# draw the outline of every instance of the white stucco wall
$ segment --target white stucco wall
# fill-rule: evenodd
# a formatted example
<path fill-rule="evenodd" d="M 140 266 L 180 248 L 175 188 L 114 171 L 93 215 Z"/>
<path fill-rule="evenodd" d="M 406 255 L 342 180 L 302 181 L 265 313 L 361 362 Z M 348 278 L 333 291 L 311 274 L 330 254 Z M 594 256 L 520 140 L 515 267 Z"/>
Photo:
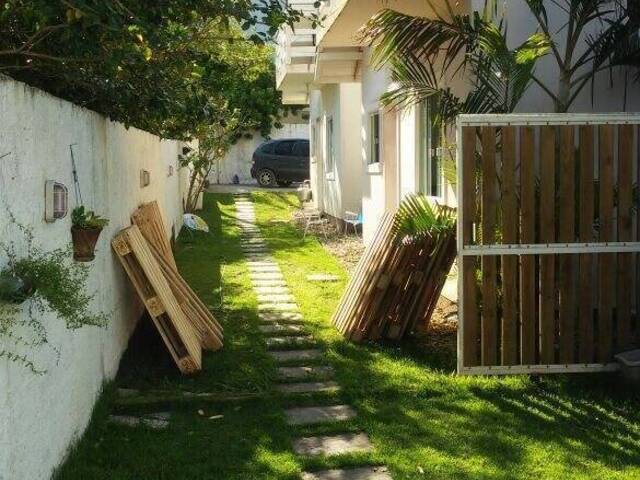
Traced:
<path fill-rule="evenodd" d="M 27 352 L 47 373 L 42 376 L 34 376 L 22 366 L 0 359 L 0 480 L 37 480 L 49 478 L 53 470 L 63 459 L 69 447 L 84 431 L 104 381 L 114 377 L 122 354 L 142 309 L 119 263 L 112 253 L 109 242 L 117 231 L 130 224 L 129 215 L 142 202 L 159 200 L 169 234 L 173 226 L 178 233 L 181 223 L 185 173 L 177 170 L 177 161 L 183 143 L 161 140 L 153 135 L 109 121 L 96 113 L 78 107 L 20 83 L 0 77 L 0 156 L 7 154 L 0 161 L 0 242 L 14 241 L 19 251 L 24 248 L 24 240 L 8 219 L 7 206 L 19 222 L 32 228 L 36 245 L 47 251 L 70 244 L 70 215 L 53 223 L 44 222 L 44 186 L 46 180 L 55 180 L 69 187 L 70 210 L 75 206 L 69 145 L 73 145 L 84 204 L 111 220 L 97 244 L 97 255 L 91 266 L 88 289 L 97 292 L 93 306 L 96 310 L 111 312 L 112 318 L 106 329 L 86 328 L 73 332 L 67 331 L 63 321 L 50 314 L 41 320 L 47 327 L 49 342 L 59 350 L 59 357 L 46 348 Z M 140 188 L 140 171 L 143 167 L 151 173 L 151 185 Z M 0 340 L 0 349 L 14 347 Z M 0 257 L 0 270 L 6 263 L 6 258 Z M 173 166 L 174 173 L 169 177 L 169 166 Z"/>
<path fill-rule="evenodd" d="M 252 156 L 257 147 L 268 140 L 257 133 L 251 138 L 243 138 L 233 145 L 223 160 L 220 161 L 219 166 L 213 169 L 208 178 L 211 183 L 229 184 L 233 182 L 234 175 L 238 175 L 241 184 L 251 184 L 255 182 L 250 173 Z M 309 139 L 309 127 L 308 123 L 286 123 L 283 127 L 278 129 L 274 128 L 270 135 L 270 139 L 282 139 L 286 138 Z"/>
<path fill-rule="evenodd" d="M 318 121 L 321 126 L 319 136 L 311 147 L 317 154 L 316 162 L 311 164 L 312 187 L 320 209 L 336 218 L 343 218 L 345 211 L 360 212 L 361 206 L 363 169 L 362 171 L 361 112 L 361 83 L 343 83 L 339 84 L 326 85 L 314 92 L 311 104 L 311 121 Z M 335 164 L 332 172 L 326 169 L 326 126 L 328 118 L 333 118 L 334 128 L 333 140 Z"/>

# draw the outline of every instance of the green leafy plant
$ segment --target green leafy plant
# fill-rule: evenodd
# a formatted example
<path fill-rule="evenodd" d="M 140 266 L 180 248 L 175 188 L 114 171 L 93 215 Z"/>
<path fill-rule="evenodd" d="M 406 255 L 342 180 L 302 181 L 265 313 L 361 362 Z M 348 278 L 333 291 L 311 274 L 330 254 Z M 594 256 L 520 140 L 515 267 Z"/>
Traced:
<path fill-rule="evenodd" d="M 12 343 L 17 351 L 0 348 L 0 356 L 22 364 L 35 373 L 45 373 L 36 367 L 29 354 L 23 351 L 47 345 L 57 352 L 57 349 L 49 344 L 46 326 L 43 321 L 46 313 L 53 312 L 64 321 L 67 329 L 74 330 L 87 326 L 105 327 L 108 322 L 109 314 L 92 312 L 90 306 L 96 293 L 87 293 L 86 286 L 89 270 L 86 265 L 72 261 L 70 248 L 61 248 L 50 251 L 45 251 L 34 245 L 34 238 L 30 229 L 16 222 L 14 217 L 10 214 L 12 222 L 24 236 L 26 241 L 26 252 L 19 254 L 15 243 L 0 244 L 0 250 L 5 254 L 7 261 L 6 267 L 0 272 L 0 276 L 19 278 L 30 286 L 30 297 L 22 304 L 0 302 L 0 338 Z"/>
<path fill-rule="evenodd" d="M 452 234 L 456 227 L 456 218 L 455 209 L 435 204 L 427 197 L 421 194 L 412 194 L 405 197 L 400 204 L 396 213 L 392 230 L 397 240 L 407 240 L 422 238 L 426 236 L 435 236 L 441 234 Z"/>
<path fill-rule="evenodd" d="M 73 227 L 83 229 L 101 229 L 108 225 L 109 220 L 97 215 L 92 211 L 86 210 L 84 206 L 79 206 L 74 208 L 71 215 L 72 223 Z"/>

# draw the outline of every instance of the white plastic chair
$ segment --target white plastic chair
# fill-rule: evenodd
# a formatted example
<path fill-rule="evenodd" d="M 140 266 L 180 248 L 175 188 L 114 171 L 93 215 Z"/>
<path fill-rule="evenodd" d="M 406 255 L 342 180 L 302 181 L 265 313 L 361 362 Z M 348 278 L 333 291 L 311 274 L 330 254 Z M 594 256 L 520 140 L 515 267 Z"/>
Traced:
<path fill-rule="evenodd" d="M 305 220 L 305 227 L 304 231 L 303 238 L 306 238 L 306 235 L 310 227 L 318 225 L 320 226 L 326 239 L 327 237 L 327 228 L 328 219 L 322 217 L 320 211 L 314 208 L 307 208 L 309 207 L 301 209 Z"/>
<path fill-rule="evenodd" d="M 357 213 L 349 211 L 346 211 L 343 220 L 345 224 L 345 228 L 344 233 L 347 234 L 348 232 L 349 226 L 352 226 L 355 234 L 357 235 L 358 231 L 357 232 L 358 227 L 363 224 L 363 217 L 361 213 Z"/>

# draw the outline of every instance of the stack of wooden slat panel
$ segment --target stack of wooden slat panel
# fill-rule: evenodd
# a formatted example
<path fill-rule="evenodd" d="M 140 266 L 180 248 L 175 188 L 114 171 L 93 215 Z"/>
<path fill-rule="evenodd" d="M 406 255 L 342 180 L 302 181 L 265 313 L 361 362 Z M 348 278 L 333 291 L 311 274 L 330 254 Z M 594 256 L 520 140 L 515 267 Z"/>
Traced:
<path fill-rule="evenodd" d="M 134 225 L 121 231 L 112 241 L 112 246 L 174 360 L 182 373 L 189 374 L 198 371 L 202 368 L 201 349 L 218 350 L 223 346 L 223 330 L 211 313 L 179 274 L 163 224 L 161 215 L 157 203 L 153 202 L 140 207 L 132 216 Z"/>
<path fill-rule="evenodd" d="M 372 242 L 361 259 L 333 317 L 333 323 L 344 336 L 354 341 L 377 340 L 383 338 L 398 340 L 417 326 L 428 324 L 456 254 L 455 234 L 453 229 L 447 233 L 398 241 L 393 231 L 394 217 L 387 213 L 382 219 Z"/>

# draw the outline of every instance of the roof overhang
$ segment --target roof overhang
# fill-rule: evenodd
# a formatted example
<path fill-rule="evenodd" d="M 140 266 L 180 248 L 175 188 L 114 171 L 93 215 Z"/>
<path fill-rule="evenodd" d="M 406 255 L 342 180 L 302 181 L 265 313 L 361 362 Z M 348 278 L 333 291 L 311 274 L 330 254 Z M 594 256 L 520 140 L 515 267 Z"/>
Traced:
<path fill-rule="evenodd" d="M 409 15 L 434 17 L 435 13 L 426 0 L 337 0 L 327 7 L 327 17 L 324 21 L 324 27 L 318 32 L 317 41 L 318 47 L 327 49 L 339 47 L 352 47 L 361 46 L 357 37 L 358 31 L 369 19 L 382 10 L 389 8 Z M 446 12 L 446 0 L 433 0 L 433 4 L 442 15 Z M 460 11 L 469 10 L 470 0 L 461 0 L 457 5 L 456 9 Z M 442 9 L 438 9 L 441 4 Z"/>

